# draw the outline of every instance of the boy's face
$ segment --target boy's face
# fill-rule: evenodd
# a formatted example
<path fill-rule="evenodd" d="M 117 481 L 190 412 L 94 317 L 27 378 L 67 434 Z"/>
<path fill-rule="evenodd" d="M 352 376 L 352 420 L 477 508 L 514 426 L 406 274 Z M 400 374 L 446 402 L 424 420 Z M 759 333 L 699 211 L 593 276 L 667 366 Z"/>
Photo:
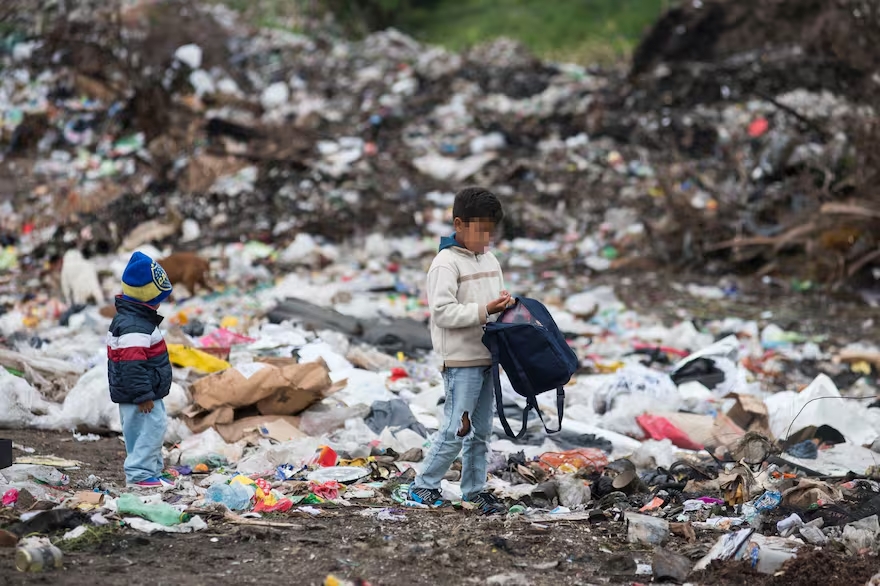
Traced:
<path fill-rule="evenodd" d="M 454 218 L 454 226 L 458 242 L 471 251 L 477 254 L 481 254 L 487 252 L 495 234 L 496 228 L 495 222 L 489 219 L 475 219 L 466 222 L 460 218 Z"/>

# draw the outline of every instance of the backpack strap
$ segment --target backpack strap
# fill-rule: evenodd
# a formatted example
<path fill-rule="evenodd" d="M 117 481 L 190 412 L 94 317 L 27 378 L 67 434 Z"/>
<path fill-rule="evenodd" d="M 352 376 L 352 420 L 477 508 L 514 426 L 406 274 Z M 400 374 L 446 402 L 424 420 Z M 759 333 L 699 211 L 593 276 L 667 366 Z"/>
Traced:
<path fill-rule="evenodd" d="M 529 400 L 534 402 L 533 407 L 541 420 L 547 434 L 554 434 L 560 432 L 562 428 L 562 423 L 564 411 L 564 388 L 560 385 L 557 389 L 557 404 L 558 424 L 558 428 L 554 430 L 549 429 L 544 420 L 543 415 L 537 403 L 536 399 L 532 398 Z"/>
<path fill-rule="evenodd" d="M 492 370 L 497 414 L 499 419 L 506 434 L 510 437 L 517 439 L 523 438 L 527 430 L 528 419 L 529 411 L 533 408 L 530 398 L 523 412 L 522 427 L 518 434 L 513 433 L 504 413 L 502 387 L 500 379 L 500 366 L 498 343 L 497 339 L 495 335 L 491 335 L 487 337 L 492 358 Z"/>

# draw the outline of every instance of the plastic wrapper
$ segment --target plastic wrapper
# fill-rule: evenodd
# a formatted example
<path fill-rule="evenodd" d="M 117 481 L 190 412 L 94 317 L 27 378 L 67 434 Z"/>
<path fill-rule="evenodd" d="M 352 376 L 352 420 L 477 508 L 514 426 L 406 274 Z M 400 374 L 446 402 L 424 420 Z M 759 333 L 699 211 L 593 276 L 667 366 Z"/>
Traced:
<path fill-rule="evenodd" d="M 60 423 L 60 410 L 58 405 L 45 400 L 41 394 L 23 379 L 13 375 L 0 366 L 0 428 L 18 428 L 32 426 L 48 429 L 58 428 Z"/>
<path fill-rule="evenodd" d="M 647 400 L 662 406 L 664 411 L 678 411 L 681 401 L 677 388 L 669 376 L 664 373 L 639 365 L 628 365 L 608 377 L 605 383 L 597 392 L 594 397 L 594 407 L 597 413 L 603 414 L 615 408 L 620 399 L 632 399 L 642 405 L 648 406 Z"/>
<path fill-rule="evenodd" d="M 663 417 L 645 414 L 636 418 L 637 421 L 651 439 L 658 440 L 668 439 L 675 445 L 680 448 L 692 450 L 701 450 L 703 446 L 690 439 L 686 433 L 674 425 L 667 419 Z"/>
<path fill-rule="evenodd" d="M 220 465 L 225 463 L 234 464 L 241 460 L 243 451 L 240 445 L 226 443 L 220 435 L 212 428 L 202 433 L 191 436 L 180 443 L 179 448 L 179 464 L 194 466 L 201 463 Z"/>
<path fill-rule="evenodd" d="M 580 506 L 588 503 L 591 498 L 591 488 L 585 481 L 572 475 L 565 474 L 556 476 L 557 492 L 559 499 L 559 504 L 570 508 Z"/>
<path fill-rule="evenodd" d="M 539 458 L 540 462 L 556 470 L 563 472 L 575 472 L 584 469 L 599 471 L 603 470 L 608 464 L 608 459 L 606 454 L 602 450 L 595 448 L 578 448 L 562 452 L 550 452 L 542 454 Z"/>
<path fill-rule="evenodd" d="M 207 374 L 221 371 L 231 367 L 227 361 L 218 358 L 208 353 L 195 348 L 188 347 L 178 344 L 167 344 L 168 351 L 170 360 L 173 365 L 186 368 L 191 368 L 201 373 Z"/>

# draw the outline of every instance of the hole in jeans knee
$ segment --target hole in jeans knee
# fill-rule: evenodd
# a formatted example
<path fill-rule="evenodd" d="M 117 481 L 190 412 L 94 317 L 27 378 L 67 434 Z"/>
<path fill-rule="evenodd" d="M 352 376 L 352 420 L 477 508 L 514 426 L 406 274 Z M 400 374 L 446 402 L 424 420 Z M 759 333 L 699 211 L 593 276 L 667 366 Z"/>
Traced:
<path fill-rule="evenodd" d="M 457 437 L 465 437 L 470 432 L 471 426 L 469 415 L 466 410 L 461 417 L 461 425 L 457 433 Z"/>

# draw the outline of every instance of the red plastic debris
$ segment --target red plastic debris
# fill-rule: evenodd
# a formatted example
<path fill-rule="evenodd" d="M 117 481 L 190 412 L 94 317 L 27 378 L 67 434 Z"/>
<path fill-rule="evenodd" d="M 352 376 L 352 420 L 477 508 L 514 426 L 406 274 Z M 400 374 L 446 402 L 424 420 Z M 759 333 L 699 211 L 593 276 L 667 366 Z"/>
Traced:
<path fill-rule="evenodd" d="M 657 440 L 669 439 L 674 445 L 682 449 L 697 450 L 702 450 L 703 446 L 692 441 L 685 432 L 674 425 L 666 418 L 659 416 L 644 414 L 636 418 L 637 422 L 642 428 L 652 439 Z"/>
<path fill-rule="evenodd" d="M 763 117 L 759 117 L 751 122 L 748 128 L 748 132 L 749 136 L 753 138 L 757 138 L 763 135 L 768 131 L 769 127 L 769 123 L 767 119 Z"/>
<path fill-rule="evenodd" d="M 398 367 L 391 369 L 391 373 L 389 378 L 391 382 L 398 382 L 396 381 L 406 378 L 410 378 L 407 372 L 404 368 Z"/>

